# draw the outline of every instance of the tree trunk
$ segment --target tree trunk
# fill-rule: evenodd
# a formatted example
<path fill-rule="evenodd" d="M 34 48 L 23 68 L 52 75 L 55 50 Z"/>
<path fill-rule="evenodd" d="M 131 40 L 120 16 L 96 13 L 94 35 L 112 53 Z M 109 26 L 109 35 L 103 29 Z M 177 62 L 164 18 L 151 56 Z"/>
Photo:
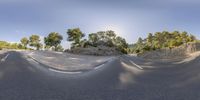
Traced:
<path fill-rule="evenodd" d="M 36 49 L 39 50 L 39 46 L 38 45 Z"/>
<path fill-rule="evenodd" d="M 57 46 L 53 46 L 55 47 L 55 51 L 59 50 L 58 49 L 58 45 L 55 45 Z"/>

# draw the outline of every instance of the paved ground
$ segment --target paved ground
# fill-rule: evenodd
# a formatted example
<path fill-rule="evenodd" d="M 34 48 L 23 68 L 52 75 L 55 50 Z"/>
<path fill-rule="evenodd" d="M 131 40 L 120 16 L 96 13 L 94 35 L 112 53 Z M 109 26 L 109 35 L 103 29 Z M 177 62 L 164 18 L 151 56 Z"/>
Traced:
<path fill-rule="evenodd" d="M 26 55 L 27 56 L 34 57 L 32 58 L 39 62 L 46 65 L 59 70 L 70 71 L 86 71 L 94 69 L 96 66 L 100 65 L 113 58 L 112 56 L 96 56 L 82 55 L 78 55 L 66 53 L 59 52 L 45 51 L 25 51 L 27 52 L 22 51 L 21 53 Z"/>
<path fill-rule="evenodd" d="M 200 100 L 200 72 L 199 67 L 200 63 L 200 59 L 199 57 L 194 60 L 190 62 L 178 64 L 170 64 L 169 66 L 155 63 L 150 64 L 154 67 L 147 67 L 142 70 L 138 69 L 131 61 L 139 62 L 141 61 L 134 57 L 122 57 L 106 64 L 102 67 L 97 70 L 91 71 L 86 73 L 74 74 L 66 74 L 53 72 L 41 66 L 37 63 L 32 60 L 25 57 L 19 53 L 15 52 L 9 52 L 8 51 L 9 55 L 5 61 L 0 63 L 0 100 Z M 149 61 L 144 63 L 150 63 Z"/>
<path fill-rule="evenodd" d="M 0 50 L 0 59 L 2 59 L 5 55 L 6 51 L 4 51 Z"/>

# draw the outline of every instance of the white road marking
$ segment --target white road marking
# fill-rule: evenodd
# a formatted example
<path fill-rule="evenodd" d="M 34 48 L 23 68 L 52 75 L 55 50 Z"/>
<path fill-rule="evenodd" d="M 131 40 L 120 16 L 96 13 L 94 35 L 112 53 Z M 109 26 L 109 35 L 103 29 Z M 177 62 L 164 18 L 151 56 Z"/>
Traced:
<path fill-rule="evenodd" d="M 69 72 L 56 70 L 55 69 L 49 68 L 49 70 L 54 72 L 67 74 L 76 74 L 83 73 L 81 71 L 73 72 Z"/>
<path fill-rule="evenodd" d="M 32 61 L 38 64 L 39 64 L 36 60 L 35 62 L 36 59 L 34 57 L 30 56 L 28 57 L 32 58 Z"/>
<path fill-rule="evenodd" d="M 102 64 L 94 68 L 95 70 L 100 68 L 104 66 L 106 64 Z"/>
<path fill-rule="evenodd" d="M 104 63 L 94 68 L 96 70 L 104 66 L 106 64 Z M 109 58 L 109 61 L 108 59 L 106 63 L 110 63 L 109 62 L 113 61 L 113 58 Z"/>
<path fill-rule="evenodd" d="M 6 61 L 6 60 L 9 55 L 9 52 L 5 57 L 1 59 L 2 62 Z"/>
<path fill-rule="evenodd" d="M 138 68 L 140 69 L 144 69 L 143 68 L 136 64 L 134 62 L 129 60 L 130 62 Z"/>
<path fill-rule="evenodd" d="M 33 60 L 31 61 L 33 61 L 37 64 L 39 65 L 39 63 L 37 61 Z"/>
<path fill-rule="evenodd" d="M 79 58 L 70 58 L 68 59 L 76 60 Z"/>

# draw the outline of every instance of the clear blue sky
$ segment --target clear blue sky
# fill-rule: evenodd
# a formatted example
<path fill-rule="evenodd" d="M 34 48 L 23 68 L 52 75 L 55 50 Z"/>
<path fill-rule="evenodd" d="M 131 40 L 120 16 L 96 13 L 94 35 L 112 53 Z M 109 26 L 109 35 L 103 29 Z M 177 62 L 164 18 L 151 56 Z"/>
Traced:
<path fill-rule="evenodd" d="M 68 28 L 73 28 L 78 27 L 86 34 L 102 30 L 106 30 L 110 29 L 116 31 L 116 33 L 125 38 L 130 43 L 136 42 L 138 37 L 145 37 L 149 32 L 164 31 L 162 30 L 171 31 L 178 30 L 182 31 L 186 31 L 195 35 L 199 38 L 200 36 L 200 9 L 200 1 L 196 0 L 0 0 L 0 40 L 3 40 L 13 42 L 18 42 L 23 37 L 29 36 L 32 34 L 37 34 L 43 37 L 52 32 L 58 32 L 64 36 L 65 38 L 62 44 L 66 47 L 69 45 L 65 42 L 66 38 L 66 32 Z"/>

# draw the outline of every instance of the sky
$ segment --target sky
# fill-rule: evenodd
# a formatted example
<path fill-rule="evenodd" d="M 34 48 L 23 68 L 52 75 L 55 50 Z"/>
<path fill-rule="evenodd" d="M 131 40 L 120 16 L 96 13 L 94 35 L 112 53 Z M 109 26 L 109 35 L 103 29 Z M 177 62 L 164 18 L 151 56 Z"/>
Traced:
<path fill-rule="evenodd" d="M 0 40 L 12 42 L 19 42 L 22 37 L 28 37 L 33 34 L 36 34 L 42 37 L 42 38 L 46 36 L 51 32 L 58 32 L 63 35 L 64 39 L 62 42 L 63 47 L 68 49 L 70 43 L 66 41 L 66 33 L 67 29 L 72 28 L 80 28 L 83 33 L 87 34 L 96 32 L 101 31 L 112 30 L 116 32 L 120 36 L 126 39 L 128 43 L 133 43 L 137 41 L 138 37 L 146 37 L 148 33 L 152 33 L 160 31 L 186 31 L 194 35 L 198 38 L 200 38 L 200 1 L 196 0 L 0 0 Z"/>

